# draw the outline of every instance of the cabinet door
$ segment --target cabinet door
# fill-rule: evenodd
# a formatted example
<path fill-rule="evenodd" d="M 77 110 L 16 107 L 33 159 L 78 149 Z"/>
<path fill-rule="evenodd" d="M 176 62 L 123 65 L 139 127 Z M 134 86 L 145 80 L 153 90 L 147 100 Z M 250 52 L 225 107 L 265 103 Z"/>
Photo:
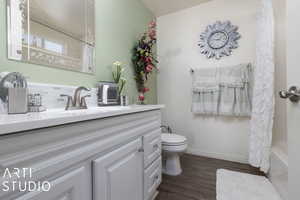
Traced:
<path fill-rule="evenodd" d="M 138 150 L 142 148 L 142 140 L 138 139 L 123 146 L 116 150 L 101 157 L 93 162 L 94 185 L 93 186 L 94 196 L 94 200 L 143 200 L 143 154 Z"/>
<path fill-rule="evenodd" d="M 69 173 L 68 173 L 61 177 L 50 182 L 51 186 L 51 187 L 50 191 L 46 192 L 31 192 L 27 194 L 16 199 L 17 200 L 83 200 L 90 199 L 91 194 L 91 185 L 86 184 L 88 179 L 87 174 L 88 174 L 85 167 L 81 167 L 81 168 L 75 170 Z"/>

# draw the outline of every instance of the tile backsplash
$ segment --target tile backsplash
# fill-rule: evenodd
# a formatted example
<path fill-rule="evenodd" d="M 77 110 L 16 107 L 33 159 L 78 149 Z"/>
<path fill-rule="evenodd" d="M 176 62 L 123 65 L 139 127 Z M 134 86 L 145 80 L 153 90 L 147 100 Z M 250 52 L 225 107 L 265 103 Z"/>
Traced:
<path fill-rule="evenodd" d="M 60 97 L 61 94 L 64 94 L 73 96 L 74 92 L 77 87 L 73 86 L 58 85 L 50 84 L 32 83 L 28 83 L 28 92 L 29 94 L 33 94 L 37 93 L 41 95 L 42 97 L 42 105 L 46 107 L 48 109 L 63 108 L 66 106 L 67 100 L 65 97 Z M 97 89 L 92 87 L 90 92 L 88 92 L 82 91 L 82 95 L 90 94 L 91 96 L 92 97 L 86 99 L 88 106 L 91 107 L 97 106 Z M 6 107 L 1 101 L 0 104 L 0 113 L 3 114 L 7 113 L 6 108 Z"/>

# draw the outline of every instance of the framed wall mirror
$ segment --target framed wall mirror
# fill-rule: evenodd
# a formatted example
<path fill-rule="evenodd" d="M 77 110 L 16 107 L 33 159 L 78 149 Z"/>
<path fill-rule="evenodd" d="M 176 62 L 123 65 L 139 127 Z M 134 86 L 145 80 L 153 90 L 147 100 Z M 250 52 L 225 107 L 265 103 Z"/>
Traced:
<path fill-rule="evenodd" d="M 7 0 L 7 4 L 8 58 L 14 60 L 42 65 L 87 73 L 94 73 L 95 65 L 95 4 L 94 0 Z"/>

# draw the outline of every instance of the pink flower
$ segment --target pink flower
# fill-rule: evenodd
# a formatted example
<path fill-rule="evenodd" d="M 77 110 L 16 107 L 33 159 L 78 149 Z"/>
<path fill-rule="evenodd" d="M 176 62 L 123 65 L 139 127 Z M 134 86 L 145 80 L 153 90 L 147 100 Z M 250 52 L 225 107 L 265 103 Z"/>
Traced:
<path fill-rule="evenodd" d="M 156 39 L 156 30 L 152 29 L 154 30 L 150 30 L 148 34 L 148 35 L 152 40 Z"/>
<path fill-rule="evenodd" d="M 149 23 L 149 28 L 152 29 L 156 27 L 156 22 L 154 20 Z"/>
<path fill-rule="evenodd" d="M 150 57 L 146 57 L 145 60 L 147 63 L 152 63 L 152 58 Z"/>
<path fill-rule="evenodd" d="M 146 72 L 151 72 L 154 66 L 152 64 L 148 64 L 146 67 Z"/>
<path fill-rule="evenodd" d="M 145 99 L 145 98 L 144 94 L 140 94 L 138 98 L 139 98 L 140 101 L 144 101 Z"/>
<path fill-rule="evenodd" d="M 143 87 L 143 93 L 146 93 L 150 91 L 150 89 L 145 87 L 144 89 Z"/>

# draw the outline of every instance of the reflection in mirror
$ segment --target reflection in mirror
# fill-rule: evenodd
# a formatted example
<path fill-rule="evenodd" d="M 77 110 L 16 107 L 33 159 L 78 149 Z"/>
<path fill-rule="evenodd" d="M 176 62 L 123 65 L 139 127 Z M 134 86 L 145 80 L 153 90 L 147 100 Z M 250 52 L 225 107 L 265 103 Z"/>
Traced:
<path fill-rule="evenodd" d="M 8 55 L 9 59 L 62 68 L 75 71 L 90 73 L 94 73 L 95 57 L 95 35 L 94 6 L 94 0 L 8 0 L 7 10 L 8 18 Z"/>

